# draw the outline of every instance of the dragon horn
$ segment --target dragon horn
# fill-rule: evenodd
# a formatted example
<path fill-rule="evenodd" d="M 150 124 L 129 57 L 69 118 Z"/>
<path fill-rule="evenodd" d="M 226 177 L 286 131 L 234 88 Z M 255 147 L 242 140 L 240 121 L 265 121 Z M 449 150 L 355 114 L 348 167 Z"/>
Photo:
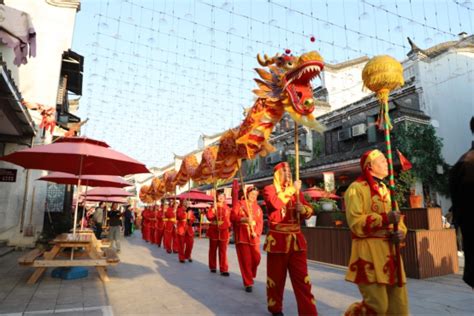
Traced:
<path fill-rule="evenodd" d="M 258 55 L 257 53 L 257 59 L 260 65 L 265 67 L 266 66 L 273 64 L 276 62 L 276 58 L 278 57 L 278 53 L 275 57 L 270 58 L 265 54 L 264 53 L 264 58 L 263 60 L 259 53 Z"/>

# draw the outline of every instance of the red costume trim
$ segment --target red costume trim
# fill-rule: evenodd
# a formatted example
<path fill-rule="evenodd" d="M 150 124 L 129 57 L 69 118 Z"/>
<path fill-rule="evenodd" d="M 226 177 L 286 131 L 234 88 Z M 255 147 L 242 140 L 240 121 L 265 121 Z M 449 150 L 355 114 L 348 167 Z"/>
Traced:
<path fill-rule="evenodd" d="M 372 270 L 374 270 L 374 264 L 365 260 L 361 258 L 360 258 L 349 266 L 350 270 L 351 271 L 356 272 L 356 276 L 354 282 L 357 284 L 369 284 L 368 276 L 367 275 L 366 268 Z"/>

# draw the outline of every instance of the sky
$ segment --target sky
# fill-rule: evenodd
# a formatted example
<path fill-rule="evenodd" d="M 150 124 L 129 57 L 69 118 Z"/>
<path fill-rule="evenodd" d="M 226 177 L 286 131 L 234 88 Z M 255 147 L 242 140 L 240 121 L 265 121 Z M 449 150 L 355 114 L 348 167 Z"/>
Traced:
<path fill-rule="evenodd" d="M 200 135 L 212 135 L 238 125 L 243 119 L 243 109 L 252 106 L 255 73 L 254 68 L 259 67 L 256 58 L 257 53 L 272 55 L 289 50 L 296 55 L 312 50 L 318 51 L 328 63 L 334 64 L 363 56 L 390 55 L 402 61 L 410 49 L 406 38 L 410 37 L 420 48 L 428 48 L 442 42 L 458 39 L 459 32 L 473 33 L 474 4 L 472 0 L 403 0 L 393 1 L 365 0 L 313 0 L 252 0 L 217 1 L 213 0 L 81 0 L 81 9 L 77 14 L 72 49 L 85 57 L 83 92 L 80 103 L 79 114 L 82 119 L 90 118 L 81 130 L 84 135 L 106 141 L 110 146 L 143 162 L 149 167 L 162 167 L 172 162 L 174 155 L 184 155 L 196 149 Z"/>

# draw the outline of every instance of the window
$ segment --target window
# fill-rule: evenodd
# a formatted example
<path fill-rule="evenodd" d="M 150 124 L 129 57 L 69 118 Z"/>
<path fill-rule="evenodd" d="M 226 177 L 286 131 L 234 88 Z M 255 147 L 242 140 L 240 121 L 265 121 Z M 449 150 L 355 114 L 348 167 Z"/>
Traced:
<path fill-rule="evenodd" d="M 373 143 L 377 142 L 377 128 L 375 122 L 376 120 L 374 116 L 368 116 L 367 119 L 367 131 L 368 141 L 369 143 Z"/>

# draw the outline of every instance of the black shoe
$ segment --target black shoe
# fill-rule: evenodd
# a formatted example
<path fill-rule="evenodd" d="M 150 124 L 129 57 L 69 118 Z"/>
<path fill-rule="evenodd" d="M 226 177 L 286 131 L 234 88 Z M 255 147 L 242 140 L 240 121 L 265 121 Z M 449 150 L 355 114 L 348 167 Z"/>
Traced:
<path fill-rule="evenodd" d="M 167 251 L 168 255 L 169 254 L 173 253 L 171 251 Z"/>
<path fill-rule="evenodd" d="M 219 273 L 223 276 L 227 276 L 226 277 L 230 276 L 229 272 L 223 272 Z"/>
<path fill-rule="evenodd" d="M 173 251 L 173 253 L 177 254 L 179 252 L 177 251 Z"/>
<path fill-rule="evenodd" d="M 216 273 L 216 269 L 211 269 L 210 272 L 212 273 Z"/>
<path fill-rule="evenodd" d="M 193 260 L 192 259 L 188 259 L 189 262 L 193 262 Z"/>
<path fill-rule="evenodd" d="M 180 263 L 185 263 L 185 261 L 183 260 L 179 260 Z"/>
<path fill-rule="evenodd" d="M 278 312 L 276 313 L 272 313 L 273 316 L 284 316 L 283 312 Z"/>
<path fill-rule="evenodd" d="M 245 291 L 249 293 L 251 293 L 253 290 L 252 286 L 247 286 L 246 288 L 245 286 Z"/>

